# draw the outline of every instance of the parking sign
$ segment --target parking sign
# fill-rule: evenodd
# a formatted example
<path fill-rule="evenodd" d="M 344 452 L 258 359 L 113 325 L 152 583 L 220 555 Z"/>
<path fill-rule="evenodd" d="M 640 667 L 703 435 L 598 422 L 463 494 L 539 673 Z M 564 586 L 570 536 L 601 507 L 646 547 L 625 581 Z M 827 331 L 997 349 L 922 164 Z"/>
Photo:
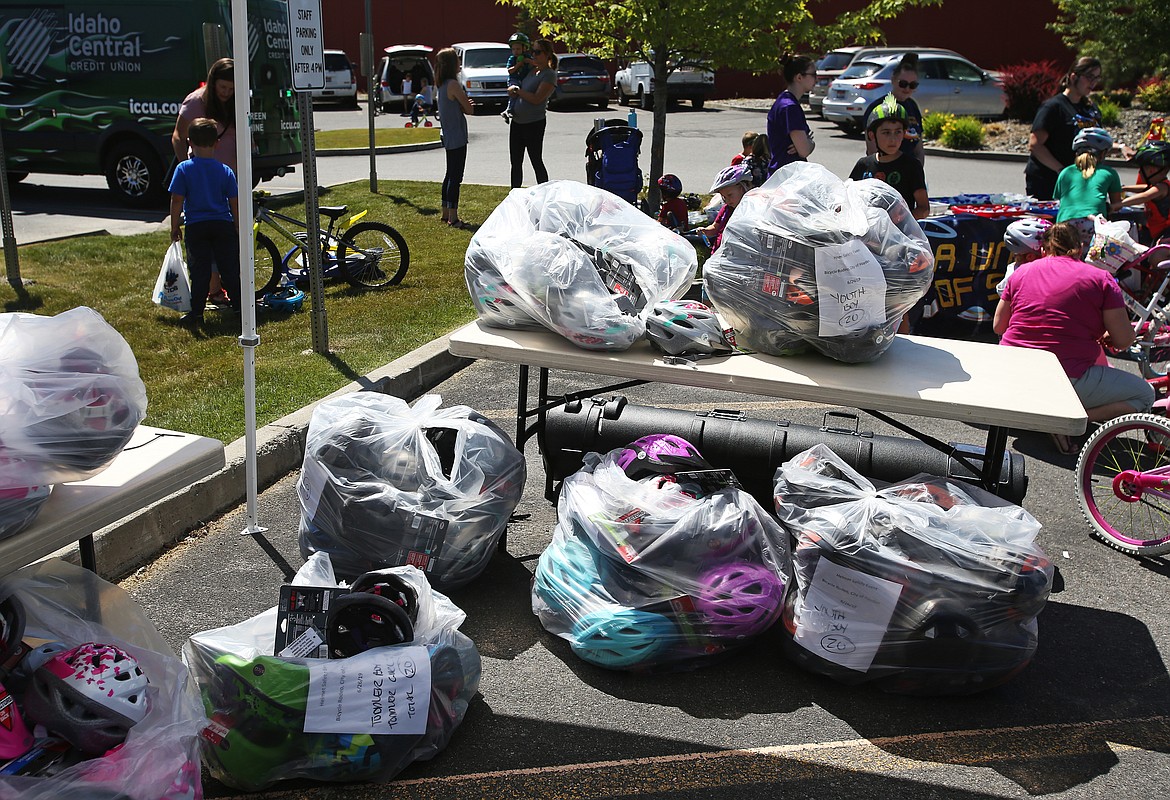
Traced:
<path fill-rule="evenodd" d="M 290 52 L 294 90 L 300 91 L 324 88 L 325 83 L 323 59 L 324 45 L 322 31 L 320 0 L 288 0 L 289 25 L 291 46 Z"/>

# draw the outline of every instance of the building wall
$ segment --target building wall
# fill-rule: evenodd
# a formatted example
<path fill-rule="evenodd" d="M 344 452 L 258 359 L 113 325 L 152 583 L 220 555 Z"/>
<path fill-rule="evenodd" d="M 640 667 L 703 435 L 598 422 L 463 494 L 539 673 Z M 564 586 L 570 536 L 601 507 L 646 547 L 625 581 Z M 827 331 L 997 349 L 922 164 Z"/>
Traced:
<path fill-rule="evenodd" d="M 1055 6 L 1048 0 L 983 0 L 979 4 L 951 0 L 938 7 L 912 9 L 882 26 L 888 43 L 952 48 L 988 70 L 1026 61 L 1053 59 L 1062 65 L 1072 62 L 1074 55 L 1046 25 L 1055 19 Z M 356 63 L 360 56 L 359 35 L 365 28 L 365 3 L 370 1 L 376 58 L 383 47 L 394 44 L 417 43 L 439 48 L 460 41 L 505 41 L 515 29 L 516 9 L 488 0 L 445 0 L 431 7 L 428 3 L 409 5 L 372 0 L 327 0 L 323 5 L 325 46 L 345 50 Z M 758 75 L 736 70 L 719 70 L 716 81 L 716 97 L 758 97 L 776 95 L 783 86 L 777 73 Z M 823 0 L 813 7 L 818 20 L 828 21 L 838 14 L 861 6 L 860 0 Z"/>

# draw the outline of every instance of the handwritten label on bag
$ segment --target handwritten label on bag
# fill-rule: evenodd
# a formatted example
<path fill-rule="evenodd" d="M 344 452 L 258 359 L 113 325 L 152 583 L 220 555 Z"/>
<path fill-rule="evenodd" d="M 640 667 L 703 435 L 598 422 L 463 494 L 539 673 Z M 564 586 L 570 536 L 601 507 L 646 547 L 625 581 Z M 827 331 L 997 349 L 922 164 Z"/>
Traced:
<path fill-rule="evenodd" d="M 377 648 L 348 658 L 315 662 L 309 665 L 309 687 L 304 729 L 306 733 L 390 734 L 425 734 L 429 710 L 431 679 L 430 661 L 426 647 L 419 646 Z"/>
<path fill-rule="evenodd" d="M 825 337 L 848 335 L 886 322 L 885 298 L 886 294 L 885 276 L 873 253 L 857 238 L 844 244 L 817 248 L 815 252 L 815 262 L 819 316 L 819 336 Z"/>
<path fill-rule="evenodd" d="M 793 641 L 826 660 L 863 673 L 868 670 L 885 635 L 902 587 L 898 584 L 838 565 L 826 558 L 820 558 L 804 599 Z"/>

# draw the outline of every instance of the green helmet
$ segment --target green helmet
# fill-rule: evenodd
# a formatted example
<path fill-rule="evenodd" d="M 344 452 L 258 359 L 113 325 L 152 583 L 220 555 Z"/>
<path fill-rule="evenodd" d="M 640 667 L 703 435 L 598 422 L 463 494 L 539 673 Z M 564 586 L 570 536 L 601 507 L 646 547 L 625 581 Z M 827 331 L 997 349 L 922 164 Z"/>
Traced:
<path fill-rule="evenodd" d="M 871 111 L 866 121 L 866 131 L 871 132 L 883 121 L 892 119 L 906 123 L 908 116 L 906 109 L 898 103 L 893 94 L 887 94 L 885 98 Z"/>
<path fill-rule="evenodd" d="M 511 35 L 508 40 L 508 44 L 510 45 L 516 42 L 520 42 L 526 46 L 530 43 L 530 39 L 527 34 L 520 32 L 516 32 Z"/>

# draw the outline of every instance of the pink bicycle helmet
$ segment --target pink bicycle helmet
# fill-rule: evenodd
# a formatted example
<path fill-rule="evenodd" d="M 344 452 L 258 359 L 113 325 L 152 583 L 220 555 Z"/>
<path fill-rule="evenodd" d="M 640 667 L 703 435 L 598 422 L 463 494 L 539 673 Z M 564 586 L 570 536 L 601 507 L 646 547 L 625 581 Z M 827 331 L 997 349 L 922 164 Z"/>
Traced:
<path fill-rule="evenodd" d="M 96 643 L 86 643 L 52 657 L 34 675 L 25 697 L 25 711 L 30 718 L 66 739 L 79 750 L 89 755 L 100 755 L 123 743 L 130 728 L 142 720 L 148 712 L 147 679 L 136 659 L 116 646 Z"/>
<path fill-rule="evenodd" d="M 699 576 L 698 581 L 703 587 L 695 603 L 695 608 L 707 618 L 709 631 L 715 638 L 741 639 L 761 634 L 776 621 L 782 609 L 784 582 L 766 567 L 746 562 L 734 562 L 716 566 Z"/>
<path fill-rule="evenodd" d="M 23 720 L 14 698 L 7 691 L 0 683 L 0 763 L 22 756 L 34 746 L 34 740 Z"/>
<path fill-rule="evenodd" d="M 712 469 L 711 465 L 705 460 L 693 445 L 681 437 L 671 434 L 652 434 L 640 438 L 626 447 L 618 456 L 616 462 L 633 481 L 653 475 L 672 474 L 679 471 L 692 471 Z"/>

